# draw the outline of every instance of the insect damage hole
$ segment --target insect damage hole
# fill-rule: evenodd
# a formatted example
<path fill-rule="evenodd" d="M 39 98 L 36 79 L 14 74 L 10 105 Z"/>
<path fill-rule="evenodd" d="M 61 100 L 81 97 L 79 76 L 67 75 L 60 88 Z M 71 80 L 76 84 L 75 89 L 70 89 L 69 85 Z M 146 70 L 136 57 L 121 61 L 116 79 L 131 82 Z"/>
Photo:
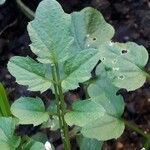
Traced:
<path fill-rule="evenodd" d="M 93 40 L 94 42 L 96 39 L 96 37 L 94 37 Z"/>
<path fill-rule="evenodd" d="M 120 52 L 123 54 L 125 54 L 129 51 L 125 49 L 124 49 Z"/>
<path fill-rule="evenodd" d="M 121 75 L 117 78 L 123 80 L 125 78 L 123 77 L 125 76 Z"/>

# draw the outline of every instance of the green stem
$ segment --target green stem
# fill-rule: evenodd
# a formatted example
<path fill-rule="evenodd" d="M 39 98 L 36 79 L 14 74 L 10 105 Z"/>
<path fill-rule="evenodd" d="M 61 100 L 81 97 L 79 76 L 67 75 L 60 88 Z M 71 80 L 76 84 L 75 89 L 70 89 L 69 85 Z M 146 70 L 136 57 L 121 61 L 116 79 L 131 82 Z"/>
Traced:
<path fill-rule="evenodd" d="M 52 75 L 54 82 L 54 88 L 56 100 L 57 109 L 57 113 L 59 118 L 59 122 L 61 133 L 61 135 L 64 147 L 65 150 L 70 150 L 70 144 L 69 137 L 68 128 L 66 123 L 64 117 L 66 110 L 65 106 L 64 99 L 61 86 L 60 79 L 58 64 L 54 64 L 56 65 L 52 66 Z"/>
<path fill-rule="evenodd" d="M 136 125 L 127 121 L 128 120 L 123 120 L 126 126 L 127 127 L 131 129 L 145 138 L 149 141 L 150 141 L 150 134 L 146 133 Z"/>
<path fill-rule="evenodd" d="M 150 74 L 148 72 L 144 71 L 144 73 L 148 80 L 150 81 Z"/>
<path fill-rule="evenodd" d="M 56 66 L 56 71 L 58 84 L 58 88 L 60 99 L 61 104 L 62 116 L 63 127 L 64 133 L 65 144 L 66 150 L 70 150 L 71 148 L 69 137 L 69 132 L 68 127 L 65 121 L 64 116 L 66 112 L 65 102 L 64 101 L 64 97 L 62 89 L 60 80 L 59 67 L 57 63 L 56 62 L 55 68 Z"/>

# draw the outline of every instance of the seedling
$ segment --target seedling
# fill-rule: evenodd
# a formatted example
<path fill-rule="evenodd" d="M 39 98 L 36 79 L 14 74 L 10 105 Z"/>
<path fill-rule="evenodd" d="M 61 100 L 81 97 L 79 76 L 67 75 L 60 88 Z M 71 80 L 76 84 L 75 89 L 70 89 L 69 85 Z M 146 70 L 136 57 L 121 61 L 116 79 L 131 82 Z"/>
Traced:
<path fill-rule="evenodd" d="M 63 145 L 65 150 L 69 150 L 71 149 L 68 125 L 71 127 L 75 125 L 75 133 L 82 134 L 77 137 L 80 148 L 86 147 L 86 149 L 92 149 L 92 145 L 95 149 L 99 149 L 103 141 L 119 137 L 123 132 L 125 127 L 123 119 L 121 117 L 124 110 L 124 103 L 121 95 L 117 95 L 117 91 L 122 88 L 124 88 L 129 91 L 132 91 L 142 86 L 144 83 L 148 74 L 143 70 L 148 60 L 148 53 L 144 47 L 132 42 L 122 43 L 115 43 L 111 41 L 114 34 L 114 30 L 112 26 L 106 22 L 100 12 L 90 7 L 84 9 L 79 12 L 74 12 L 70 14 L 65 13 L 58 2 L 54 0 L 44 0 L 39 5 L 36 12 L 35 19 L 28 24 L 28 32 L 32 43 L 30 45 L 32 52 L 37 55 L 36 61 L 29 57 L 24 57 L 16 56 L 11 58 L 8 64 L 8 68 L 11 74 L 15 77 L 17 82 L 22 85 L 28 86 L 28 90 L 44 92 L 48 89 L 51 89 L 55 95 L 55 104 L 47 109 L 46 110 L 41 98 L 21 97 L 12 104 L 11 109 L 12 114 L 19 119 L 19 124 L 32 124 L 35 126 L 49 122 L 51 129 L 57 121 L 54 121 L 54 118 L 59 120 L 59 124 Z M 87 97 L 86 100 L 78 100 L 73 103 L 72 110 L 67 110 L 63 93 L 69 90 L 73 90 L 79 87 L 79 83 L 83 83 L 86 87 L 89 82 L 86 92 Z M 91 72 L 95 68 L 95 78 L 91 77 Z"/>

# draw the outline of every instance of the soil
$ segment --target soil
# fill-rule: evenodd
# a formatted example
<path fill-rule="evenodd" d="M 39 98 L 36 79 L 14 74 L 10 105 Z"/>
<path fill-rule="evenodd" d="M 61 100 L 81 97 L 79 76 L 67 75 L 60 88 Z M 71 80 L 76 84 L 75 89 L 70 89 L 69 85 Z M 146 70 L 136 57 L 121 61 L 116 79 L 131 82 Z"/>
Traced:
<path fill-rule="evenodd" d="M 116 32 L 113 41 L 125 42 L 129 41 L 133 41 L 137 43 L 145 46 L 150 53 L 150 50 L 150 9 L 150 4 L 149 0 L 59 0 L 65 11 L 69 13 L 80 10 L 85 7 L 91 6 L 101 11 L 107 21 L 114 26 Z M 30 20 L 23 14 L 17 6 L 14 0 L 8 0 L 4 5 L 0 6 L 0 80 L 4 85 L 6 89 L 11 103 L 16 99 L 22 96 L 41 96 L 46 106 L 52 98 L 52 94 L 50 90 L 43 93 L 42 96 L 37 92 L 30 92 L 24 87 L 15 83 L 15 79 L 10 75 L 7 69 L 7 63 L 10 58 L 15 55 L 24 56 L 30 55 L 33 59 L 35 56 L 31 51 L 29 47 L 30 41 L 26 28 L 27 24 Z M 131 92 L 123 91 L 121 92 L 124 97 L 126 106 L 124 113 L 124 118 L 136 124 L 146 132 L 150 132 L 150 83 L 147 81 L 141 88 L 135 91 Z M 144 140 L 141 136 L 134 132 L 130 130 L 126 129 L 123 135 L 119 138 L 115 140 L 111 140 L 104 143 L 103 150 L 141 150 L 144 144 Z M 32 135 L 36 133 L 39 129 L 39 127 L 34 128 L 34 127 L 30 125 L 28 126 L 19 126 L 17 129 L 17 134 L 22 135 Z M 62 149 L 62 147 L 60 139 L 60 135 L 57 133 L 47 132 L 49 137 L 54 143 L 57 149 Z M 81 88 L 77 90 L 66 94 L 66 99 L 69 104 L 69 99 L 72 100 L 79 96 L 81 97 L 85 96 Z M 33 10 L 35 10 L 40 0 L 24 0 L 25 4 Z M 150 69 L 150 60 L 145 68 L 149 73 Z M 73 149 L 78 149 L 73 139 Z"/>

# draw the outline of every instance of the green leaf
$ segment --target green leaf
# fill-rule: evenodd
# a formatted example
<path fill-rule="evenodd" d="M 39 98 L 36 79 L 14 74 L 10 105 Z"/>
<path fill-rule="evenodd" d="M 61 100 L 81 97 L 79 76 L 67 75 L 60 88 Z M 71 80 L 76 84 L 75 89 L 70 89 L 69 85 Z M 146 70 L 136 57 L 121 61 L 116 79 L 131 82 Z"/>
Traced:
<path fill-rule="evenodd" d="M 6 0 L 0 0 L 0 5 L 3 5 L 4 4 Z"/>
<path fill-rule="evenodd" d="M 31 146 L 30 150 L 45 150 L 44 144 L 40 142 L 36 142 Z"/>
<path fill-rule="evenodd" d="M 88 89 L 89 93 L 90 99 L 81 101 L 78 101 L 73 104 L 73 111 L 70 112 L 66 114 L 65 118 L 66 122 L 70 125 L 76 125 L 82 127 L 81 133 L 86 137 L 90 138 L 94 138 L 98 140 L 103 141 L 108 140 L 114 138 L 118 138 L 122 133 L 124 129 L 124 124 L 120 119 L 124 109 L 124 105 L 122 97 L 116 95 L 117 89 L 112 85 L 110 81 L 102 79 L 99 79 L 95 84 L 91 84 Z"/>
<path fill-rule="evenodd" d="M 45 110 L 44 104 L 43 103 L 41 99 L 37 97 L 38 98 L 25 97 L 21 97 L 12 104 L 11 109 L 12 114 L 18 118 L 19 120 L 19 124 L 34 124 L 32 125 L 36 126 L 42 123 L 47 121 L 49 117 L 48 113 Z"/>
<path fill-rule="evenodd" d="M 23 150 L 45 150 L 44 144 L 40 142 L 34 140 L 30 138 L 27 143 L 26 142 L 23 146 Z"/>
<path fill-rule="evenodd" d="M 31 47 L 32 51 L 38 56 L 38 60 L 43 63 L 47 63 L 62 62 L 66 60 L 72 53 L 70 46 L 72 45 L 73 41 L 73 37 L 71 37 L 70 33 L 70 29 L 71 19 L 70 15 L 65 13 L 61 7 L 61 5 L 55 0 L 43 0 L 39 5 L 36 11 L 36 15 L 34 20 L 28 24 L 28 31 L 32 42 Z"/>
<path fill-rule="evenodd" d="M 114 30 L 112 26 L 105 21 L 101 13 L 95 9 L 93 8 L 86 8 L 78 12 L 73 12 L 71 15 L 71 26 L 72 34 L 75 39 L 74 45 L 76 50 L 81 50 L 89 48 L 96 48 L 100 45 L 106 42 L 106 41 L 110 41 L 114 34 Z"/>
<path fill-rule="evenodd" d="M 122 43 L 108 43 L 104 44 L 99 47 L 100 54 L 99 54 L 103 63 L 106 67 L 107 72 L 108 76 L 114 84 L 116 86 L 120 88 L 124 88 L 130 91 L 134 90 L 142 86 L 144 83 L 146 79 L 146 76 L 144 71 L 144 67 L 146 64 L 148 60 L 148 53 L 144 47 L 142 46 L 140 46 L 135 43 L 131 42 L 128 42 L 124 44 Z"/>
<path fill-rule="evenodd" d="M 58 129 L 59 129 L 60 125 L 59 127 L 59 120 L 58 116 L 51 116 L 48 120 L 48 121 L 43 123 L 41 128 L 50 128 L 50 130 L 55 131 Z M 47 109 L 48 112 L 53 113 L 57 113 L 57 107 L 54 101 L 52 101 Z"/>
<path fill-rule="evenodd" d="M 10 118 L 0 117 L 0 149 L 5 150 L 14 150 L 19 146 L 20 142 L 20 137 L 16 137 L 14 134 L 15 126 L 15 120 L 14 122 L 13 118 L 9 117 Z"/>
<path fill-rule="evenodd" d="M 80 148 L 80 150 L 100 150 L 102 148 L 103 142 L 101 141 L 95 140 L 97 139 L 92 139 L 84 137 L 82 135 L 78 135 L 80 136 L 77 136 L 77 142 Z"/>
<path fill-rule="evenodd" d="M 95 120 L 93 120 L 93 124 L 91 121 L 91 123 L 84 126 L 82 130 L 82 133 L 85 137 L 94 138 L 98 140 L 104 141 L 115 138 L 115 139 L 119 137 L 120 137 L 124 130 L 124 126 L 123 122 L 118 119 L 117 119 L 109 114 L 107 115 L 105 115 L 99 119 Z"/>
<path fill-rule="evenodd" d="M 6 117 L 11 115 L 9 102 L 7 96 L 6 92 L 3 85 L 2 84 L 1 82 L 0 85 L 0 111 L 2 115 L 2 116 L 6 116 Z"/>
<path fill-rule="evenodd" d="M 81 51 L 77 54 L 66 61 L 64 65 L 64 79 L 62 79 L 62 88 L 65 90 L 74 89 L 78 87 L 78 83 L 81 83 L 91 78 L 91 72 L 94 67 L 97 63 L 99 59 L 98 52 L 97 50 L 93 49 L 89 49 L 87 50 Z"/>
<path fill-rule="evenodd" d="M 11 58 L 8 64 L 8 69 L 12 75 L 16 77 L 16 81 L 20 84 L 25 85 L 27 85 L 29 90 L 34 91 L 39 91 L 43 92 L 45 91 L 52 86 L 51 80 L 50 80 L 48 76 L 45 75 L 48 68 L 42 64 L 40 63 L 38 63 L 32 59 L 28 57 L 24 57 L 16 56 Z"/>
<path fill-rule="evenodd" d="M 83 101 L 79 100 L 74 103 L 73 104 L 73 111 L 66 114 L 65 118 L 67 123 L 71 126 L 75 124 L 75 125 L 80 126 L 85 126 L 88 122 L 92 122 L 92 121 L 97 119 L 103 116 L 104 114 L 104 109 L 101 105 L 100 106 L 98 102 L 95 102 L 90 99 L 89 100 L 85 100 Z"/>
<path fill-rule="evenodd" d="M 38 132 L 32 136 L 32 139 L 39 142 L 45 143 L 47 140 L 47 135 L 41 131 L 39 132 Z"/>

